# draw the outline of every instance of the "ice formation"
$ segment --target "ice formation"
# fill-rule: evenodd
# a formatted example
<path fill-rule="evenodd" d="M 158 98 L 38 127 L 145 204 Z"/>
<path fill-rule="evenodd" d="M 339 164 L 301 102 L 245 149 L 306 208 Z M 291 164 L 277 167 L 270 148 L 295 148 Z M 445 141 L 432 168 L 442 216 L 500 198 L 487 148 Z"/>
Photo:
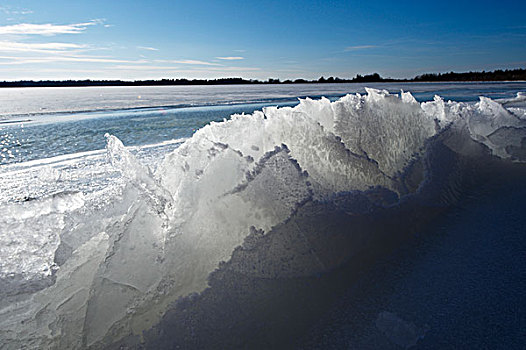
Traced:
<path fill-rule="evenodd" d="M 139 335 L 157 323 L 169 306 L 180 297 L 203 291 L 207 286 L 207 277 L 223 261 L 227 261 L 236 247 L 240 246 L 251 232 L 268 232 L 291 217 L 307 201 L 330 201 L 334 194 L 383 188 L 399 198 L 418 191 L 418 184 L 409 187 L 404 176 L 414 163 L 426 157 L 427 144 L 445 134 L 443 142 L 455 152 L 469 155 L 482 149 L 496 157 L 517 161 L 525 161 L 526 120 L 524 116 L 524 95 L 501 103 L 483 97 L 477 104 L 446 102 L 437 96 L 432 102 L 419 103 L 406 91 L 399 96 L 368 88 L 366 95 L 348 95 L 337 101 L 303 99 L 296 107 L 266 108 L 249 115 L 236 115 L 222 122 L 213 122 L 198 131 L 167 157 L 155 172 L 143 165 L 113 136 L 108 135 L 107 158 L 120 173 L 125 186 L 110 197 L 85 199 L 81 193 L 65 193 L 46 198 L 13 202 L 4 208 L 0 221 L 0 278 L 2 298 L 0 302 L 0 340 L 6 348 L 102 348 L 129 335 Z M 425 180 L 425 166 L 419 178 Z"/>

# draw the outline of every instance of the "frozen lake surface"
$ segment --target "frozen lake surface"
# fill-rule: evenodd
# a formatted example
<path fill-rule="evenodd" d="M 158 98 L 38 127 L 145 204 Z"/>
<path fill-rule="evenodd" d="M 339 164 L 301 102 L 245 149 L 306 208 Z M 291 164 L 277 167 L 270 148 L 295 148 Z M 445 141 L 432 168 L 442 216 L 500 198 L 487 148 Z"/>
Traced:
<path fill-rule="evenodd" d="M 349 346 L 377 348 L 463 346 L 519 348 L 524 321 L 524 245 L 520 243 L 526 226 L 520 194 L 524 192 L 526 146 L 526 83 L 356 84 L 69 88 L 0 89 L 0 342 L 7 348 L 177 348 L 339 348 Z"/>

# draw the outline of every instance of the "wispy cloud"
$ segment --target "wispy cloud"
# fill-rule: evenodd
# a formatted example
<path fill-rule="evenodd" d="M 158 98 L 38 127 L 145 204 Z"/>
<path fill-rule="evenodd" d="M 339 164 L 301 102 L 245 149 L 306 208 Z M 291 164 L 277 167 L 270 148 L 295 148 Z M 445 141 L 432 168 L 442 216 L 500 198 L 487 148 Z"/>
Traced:
<path fill-rule="evenodd" d="M 86 48 L 88 45 L 83 45 L 71 43 L 59 43 L 55 42 L 45 43 L 24 43 L 18 42 L 0 41 L 0 52 L 29 52 L 52 53 L 60 52 L 68 50 Z"/>
<path fill-rule="evenodd" d="M 147 71 L 155 70 L 166 71 L 178 70 L 181 68 L 177 66 L 162 66 L 140 65 L 133 65 L 127 64 L 129 65 L 117 65 L 112 67 L 113 69 L 126 70 Z"/>
<path fill-rule="evenodd" d="M 88 22 L 64 25 L 60 25 L 48 23 L 44 24 L 37 24 L 23 23 L 11 25 L 0 26 L 0 35 L 10 34 L 19 35 L 32 35 L 51 36 L 61 34 L 78 34 L 84 32 L 88 26 L 92 26 L 101 23 L 101 20 L 93 20 Z"/>
<path fill-rule="evenodd" d="M 15 8 L 8 6 L 0 6 L 0 11 L 8 15 L 25 15 L 33 13 L 33 11 L 25 8 Z"/>
<path fill-rule="evenodd" d="M 254 67 L 209 67 L 183 68 L 176 66 L 164 66 L 149 65 L 125 64 L 123 65 L 118 65 L 111 67 L 113 68 L 121 70 L 149 71 L 172 71 L 184 73 L 192 73 L 215 72 L 235 72 L 258 71 L 261 69 L 260 68 Z"/>
<path fill-rule="evenodd" d="M 215 66 L 221 66 L 220 64 L 216 63 L 199 60 L 189 59 L 185 59 L 183 60 L 154 60 L 154 62 L 165 63 L 185 64 L 186 65 L 196 65 Z"/>
<path fill-rule="evenodd" d="M 4 79 L 19 80 L 52 79 L 50 80 L 81 79 L 123 79 L 123 75 L 127 80 L 140 79 L 186 78 L 191 79 L 208 79 L 221 78 L 233 76 L 239 76 L 263 79 L 276 73 L 263 71 L 259 68 L 253 67 L 246 68 L 232 67 L 222 69 L 222 67 L 162 65 L 142 65 L 132 63 L 99 65 L 95 66 L 81 65 L 68 65 L 68 68 L 48 65 L 44 65 L 35 70 L 30 70 L 23 66 L 4 66 L 0 64 L 0 71 Z"/>
<path fill-rule="evenodd" d="M 119 59 L 104 57 L 91 56 L 73 55 L 63 56 L 55 55 L 50 56 L 31 57 L 9 56 L 0 56 L 0 65 L 19 65 L 24 64 L 43 63 L 66 62 L 100 63 L 147 63 L 143 60 L 136 61 Z"/>
<path fill-rule="evenodd" d="M 151 47 L 139 46 L 136 48 L 138 49 L 152 51 L 159 51 L 159 49 Z"/>
<path fill-rule="evenodd" d="M 253 67 L 213 67 L 208 69 L 211 71 L 223 71 L 233 72 L 242 71 L 240 72 L 249 71 L 259 71 L 260 69 L 261 68 Z"/>
<path fill-rule="evenodd" d="M 355 46 L 349 46 L 344 49 L 344 51 L 349 51 L 362 50 L 367 49 L 376 48 L 379 46 L 375 45 L 359 45 Z"/>
<path fill-rule="evenodd" d="M 235 67 L 233 62 L 246 59 L 241 56 L 221 56 L 214 59 L 149 59 L 145 57 L 117 57 L 98 55 L 94 52 L 104 49 L 95 45 L 88 45 L 74 40 L 67 42 L 59 42 L 61 40 L 45 38 L 59 35 L 78 34 L 85 33 L 90 27 L 98 25 L 108 27 L 103 20 L 91 20 L 80 23 L 64 24 L 45 23 L 41 24 L 22 23 L 10 25 L 0 25 L 0 71 L 18 72 L 22 75 L 46 73 L 61 73 L 67 75 L 74 71 L 79 74 L 92 73 L 114 75 L 127 71 L 138 76 L 160 76 L 164 74 L 179 75 L 188 75 L 194 77 L 220 76 L 234 74 L 249 74 L 254 71 L 261 71 L 256 67 Z M 145 54 L 149 51 L 161 51 L 157 48 L 149 46 L 134 46 L 138 51 L 134 54 Z M 234 52 L 243 52 L 246 50 L 237 50 Z M 92 69 L 97 66 L 99 71 Z"/>
<path fill-rule="evenodd" d="M 215 57 L 216 59 L 225 60 L 243 60 L 244 58 L 245 57 L 235 56 L 230 56 L 226 57 Z"/>
<path fill-rule="evenodd" d="M 50 42 L 46 40 L 35 42 L 28 41 L 29 38 L 36 36 L 52 36 L 60 34 L 79 34 L 84 32 L 88 27 L 104 23 L 105 19 L 97 19 L 84 22 L 64 25 L 50 24 L 31 24 L 25 23 L 10 25 L 0 26 L 0 54 L 4 54 L 0 58 L 0 65 L 6 65 L 43 64 L 59 62 L 102 63 L 141 63 L 141 62 L 102 56 L 86 55 L 85 52 L 94 50 L 97 51 L 103 49 L 79 43 L 63 42 Z M 21 40 L 11 41 L 13 37 Z"/>

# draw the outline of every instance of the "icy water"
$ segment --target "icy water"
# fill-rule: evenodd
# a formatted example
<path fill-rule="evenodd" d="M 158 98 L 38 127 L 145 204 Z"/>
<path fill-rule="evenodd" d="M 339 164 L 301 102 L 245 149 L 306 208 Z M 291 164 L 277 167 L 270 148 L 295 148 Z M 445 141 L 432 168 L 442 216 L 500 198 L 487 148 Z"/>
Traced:
<path fill-rule="evenodd" d="M 343 347 L 378 348 L 502 345 L 511 349 L 522 343 L 518 331 L 524 324 L 524 250 L 520 243 L 526 223 L 517 202 L 524 189 L 526 152 L 526 83 L 458 83 L 450 84 L 348 84 L 252 86 L 0 89 L 0 318 L 0 342 L 7 348 L 196 348 L 339 348 Z M 493 333 L 482 344 L 475 335 L 487 332 L 494 323 L 506 331 Z M 511 297 L 499 297 L 500 287 L 484 293 L 484 284 L 501 284 Z M 441 298 L 455 301 L 453 314 Z M 497 218 L 482 226 L 475 225 L 493 214 Z M 496 266 L 490 272 L 475 266 Z M 448 325 L 446 318 L 456 320 L 455 328 Z M 420 289 L 426 280 L 433 288 Z M 420 317 L 431 312 L 436 318 Z"/>

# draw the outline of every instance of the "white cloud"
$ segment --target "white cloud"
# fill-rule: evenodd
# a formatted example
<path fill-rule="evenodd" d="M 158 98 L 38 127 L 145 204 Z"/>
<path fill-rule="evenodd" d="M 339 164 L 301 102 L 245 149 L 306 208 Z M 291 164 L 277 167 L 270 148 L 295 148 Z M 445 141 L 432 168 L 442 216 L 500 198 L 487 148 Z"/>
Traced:
<path fill-rule="evenodd" d="M 61 51 L 86 48 L 86 45 L 82 45 L 71 43 L 58 43 L 54 42 L 46 43 L 26 43 L 16 42 L 0 41 L 0 52 L 32 52 L 51 53 Z"/>
<path fill-rule="evenodd" d="M 140 63 L 143 61 L 134 61 L 119 59 L 110 58 L 88 57 L 87 57 L 62 56 L 64 57 L 49 57 L 49 61 L 53 61 L 55 60 L 67 62 L 88 62 L 109 63 L 129 63 L 131 62 Z"/>
<path fill-rule="evenodd" d="M 117 59 L 105 57 L 88 56 L 74 55 L 69 55 L 67 56 L 57 56 L 35 57 L 6 56 L 0 56 L 0 60 L 6 60 L 4 61 L 0 61 L 0 65 L 17 65 L 26 64 L 43 63 L 66 62 L 100 63 L 147 63 L 143 60 L 136 61 Z"/>
<path fill-rule="evenodd" d="M 40 79 L 44 80 L 48 79 L 53 80 L 80 79 L 123 79 L 124 76 L 126 80 L 143 79 L 181 78 L 194 79 L 209 79 L 222 78 L 234 76 L 241 76 L 245 78 L 250 78 L 265 79 L 269 76 L 275 76 L 276 72 L 270 72 L 264 71 L 258 68 L 247 68 L 229 67 L 224 70 L 219 67 L 198 66 L 194 67 L 189 66 L 180 68 L 176 66 L 166 65 L 153 66 L 134 64 L 137 62 L 132 62 L 128 64 L 103 65 L 95 66 L 80 65 L 76 66 L 70 65 L 68 68 L 44 65 L 36 69 L 28 69 L 24 66 L 2 66 L 0 63 L 0 69 L 4 80 L 36 80 Z"/>
<path fill-rule="evenodd" d="M 139 46 L 138 45 L 137 49 L 145 50 L 154 51 L 159 51 L 159 49 L 151 47 Z"/>
<path fill-rule="evenodd" d="M 174 71 L 186 73 L 205 72 L 230 72 L 259 71 L 261 68 L 249 67 L 226 67 L 222 66 L 188 68 L 182 68 L 178 66 L 156 65 L 151 65 L 145 64 L 143 65 L 135 64 L 140 62 L 129 62 L 133 64 L 126 64 L 113 66 L 112 68 L 122 70 L 127 70 L 146 71 L 159 70 Z M 146 60 L 142 63 L 148 63 Z"/>
<path fill-rule="evenodd" d="M 2 6 L 0 7 L 0 11 L 1 11 L 8 15 L 24 15 L 31 14 L 34 12 L 33 11 L 28 9 L 22 8 L 13 8 L 9 6 Z"/>
<path fill-rule="evenodd" d="M 230 56 L 226 57 L 216 57 L 216 59 L 225 60 L 243 60 L 244 58 L 245 57 L 235 56 Z"/>
<path fill-rule="evenodd" d="M 159 66 L 139 65 L 116 65 L 118 66 L 113 66 L 112 69 L 127 70 L 147 71 L 154 70 L 171 71 L 180 69 L 180 67 L 174 66 Z"/>
<path fill-rule="evenodd" d="M 0 65 L 17 65 L 43 63 L 64 62 L 117 63 L 127 63 L 132 62 L 137 63 L 138 61 L 123 60 L 110 57 L 87 55 L 80 54 L 84 52 L 104 49 L 77 43 L 53 42 L 27 42 L 28 37 L 33 35 L 46 36 L 51 36 L 59 34 L 79 34 L 86 30 L 88 26 L 92 26 L 104 23 L 105 19 L 96 19 L 86 22 L 66 25 L 44 24 L 30 24 L 24 23 L 12 25 L 0 26 L 0 38 L 10 39 L 14 36 L 18 36 L 27 37 L 22 40 L 13 41 L 0 39 L 0 54 L 2 54 Z"/>
<path fill-rule="evenodd" d="M 350 46 L 345 48 L 345 51 L 350 51 L 366 49 L 375 48 L 379 46 L 373 45 L 359 45 L 357 46 Z"/>
<path fill-rule="evenodd" d="M 51 36 L 59 34 L 77 34 L 81 33 L 86 30 L 88 26 L 92 26 L 101 23 L 101 20 L 93 20 L 88 22 L 82 23 L 63 25 L 49 24 L 51 23 L 43 24 L 37 24 L 23 23 L 12 25 L 0 26 L 0 35 L 10 34 L 21 35 L 34 35 Z"/>
<path fill-rule="evenodd" d="M 186 60 L 155 60 L 155 62 L 173 63 L 178 64 L 197 65 L 216 66 L 221 66 L 220 64 L 198 60 L 188 59 L 184 59 Z"/>
<path fill-rule="evenodd" d="M 260 69 L 261 68 L 253 67 L 219 67 L 215 68 L 216 67 L 212 68 L 209 70 L 220 71 L 225 71 L 232 72 L 241 71 L 239 72 L 248 71 L 259 71 Z"/>

